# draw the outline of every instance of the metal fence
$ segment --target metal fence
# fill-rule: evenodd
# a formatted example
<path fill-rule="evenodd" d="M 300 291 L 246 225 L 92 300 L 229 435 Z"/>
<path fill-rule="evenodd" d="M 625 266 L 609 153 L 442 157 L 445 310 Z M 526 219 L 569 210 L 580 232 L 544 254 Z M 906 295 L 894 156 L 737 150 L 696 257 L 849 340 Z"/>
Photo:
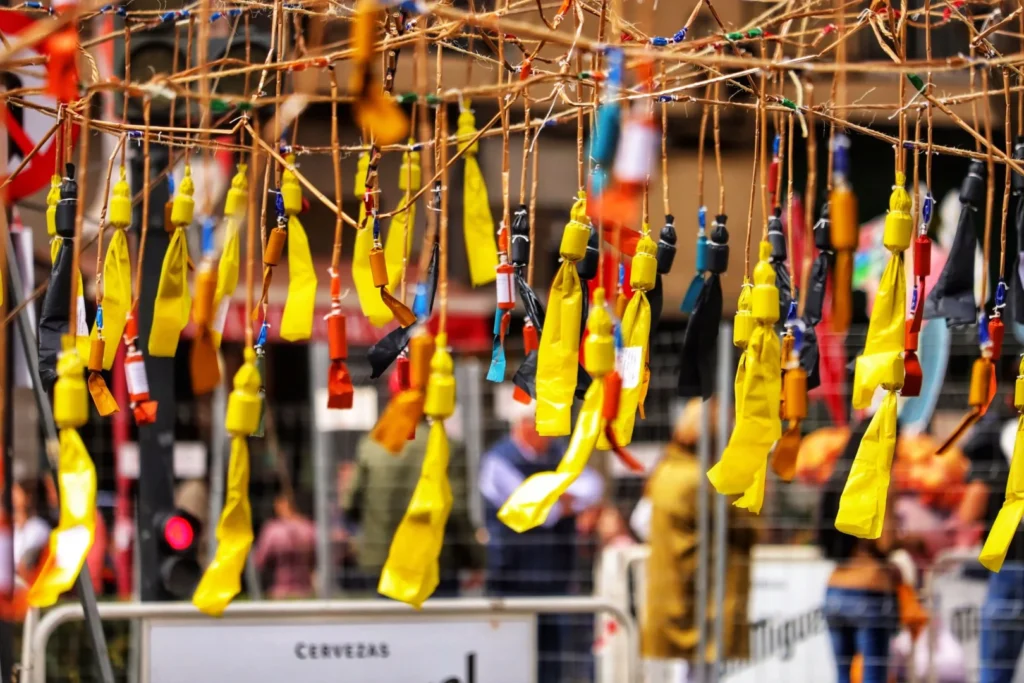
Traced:
<path fill-rule="evenodd" d="M 359 349 L 352 349 L 350 367 L 358 392 L 356 411 L 343 417 L 322 410 L 327 349 L 317 345 L 271 348 L 268 358 L 268 395 L 272 397 L 266 438 L 252 440 L 253 474 L 251 488 L 258 553 L 262 533 L 278 515 L 274 501 L 283 481 L 293 491 L 299 517 L 312 535 L 310 543 L 281 554 L 276 567 L 251 565 L 241 602 L 269 594 L 281 565 L 293 564 L 292 581 L 308 586 L 309 598 L 349 598 L 373 595 L 377 577 L 360 566 L 359 552 L 380 551 L 388 539 L 360 540 L 360 527 L 346 518 L 342 507 L 357 464 L 358 446 L 387 401 L 386 379 L 369 382 L 369 369 Z M 486 382 L 487 359 L 476 355 L 456 354 L 459 411 L 447 424 L 452 441 L 462 443 L 465 488 L 462 503 L 475 531 L 447 549 L 470 555 L 473 548 L 487 550 L 483 508 L 476 483 L 481 455 L 508 430 L 506 407 L 511 386 Z M 206 530 L 212 535 L 223 484 L 225 437 L 218 430 L 227 395 L 221 390 L 209 398 L 191 399 L 185 380 L 179 382 L 178 441 L 195 443 L 195 452 L 183 448 L 178 499 L 207 522 Z M 565 580 L 565 596 L 592 596 L 606 545 L 632 538 L 626 522 L 643 492 L 644 478 L 623 470 L 607 453 L 597 453 L 591 463 L 605 478 L 604 505 L 579 516 L 571 575 Z M 789 666 L 800 647 L 829 648 L 819 605 L 802 606 L 795 615 L 784 605 L 764 618 L 751 608 L 752 660 L 704 671 L 708 681 L 713 669 L 729 680 L 828 680 L 824 678 L 780 678 L 782 672 L 765 666 Z M 650 390 L 646 402 L 646 420 L 638 421 L 632 450 L 650 466 L 656 461 L 684 404 L 675 395 L 683 331 L 667 321 L 652 337 Z M 762 544 L 812 546 L 819 532 L 833 524 L 819 512 L 823 485 L 781 482 L 769 474 L 765 505 L 756 525 Z M 116 475 L 130 469 L 132 432 L 119 439 L 107 422 L 96 421 L 82 433 L 98 467 L 106 520 L 109 531 L 103 600 L 114 597 L 114 555 L 127 545 L 121 529 L 115 530 L 112 508 Z M 566 681 L 590 681 L 605 670 L 609 637 L 604 624 L 579 614 L 564 617 L 568 636 L 557 652 L 540 653 L 563 663 Z M 725 571 L 725 558 L 714 546 L 729 531 L 725 499 L 700 496 L 698 573 L 694 590 L 721 605 L 716 589 Z M 946 376 L 932 428 L 941 436 L 966 409 L 970 367 L 978 348 L 970 333 L 954 331 Z M 48 647 L 48 680 L 91 681 L 88 639 L 71 623 L 57 630 Z M 980 598 L 973 603 L 956 606 L 941 621 L 965 652 L 977 652 Z M 130 631 L 121 624 L 109 624 L 107 635 L 115 665 L 124 677 L 132 651 Z M 728 327 L 720 332 L 719 376 L 726 406 L 737 357 Z M 1018 344 L 1008 335 L 999 367 L 1000 393 L 994 404 L 1000 408 L 1016 374 Z M 728 410 L 719 412 L 720 423 L 707 429 L 698 454 L 707 466 L 717 458 L 711 442 L 724 443 L 730 429 Z M 804 556 L 783 555 L 790 559 L 773 563 L 789 590 L 800 591 L 793 577 L 810 576 Z M 378 503 L 398 518 L 407 504 L 385 478 L 372 495 Z M 480 576 L 468 564 L 456 578 L 456 594 L 469 597 L 481 595 Z M 808 432 L 833 423 L 818 390 L 804 429 Z M 240 348 L 225 345 L 226 377 L 230 377 L 241 358 Z M 509 377 L 519 361 L 517 332 L 507 340 Z M 863 331 L 850 333 L 843 345 L 851 360 L 863 342 Z M 898 508 L 890 508 L 908 535 L 916 531 L 914 520 L 904 520 Z M 783 580 L 757 573 L 751 563 L 755 584 Z M 919 559 L 922 577 L 931 569 L 933 558 Z M 977 595 L 984 595 L 984 577 L 972 580 Z M 704 640 L 715 642 L 714 626 L 705 627 Z M 626 608 L 636 609 L 643 599 L 635 593 Z M 843 406 L 849 405 L 848 387 L 839 387 Z M 182 361 L 178 376 L 188 377 L 187 365 Z M 977 680 L 976 659 L 968 679 Z M 36 502 L 45 503 L 46 491 L 41 489 Z M 1001 499 L 1002 489 L 989 492 Z M 970 591 L 953 588 L 956 596 Z M 945 508 L 932 517 L 950 514 Z"/>

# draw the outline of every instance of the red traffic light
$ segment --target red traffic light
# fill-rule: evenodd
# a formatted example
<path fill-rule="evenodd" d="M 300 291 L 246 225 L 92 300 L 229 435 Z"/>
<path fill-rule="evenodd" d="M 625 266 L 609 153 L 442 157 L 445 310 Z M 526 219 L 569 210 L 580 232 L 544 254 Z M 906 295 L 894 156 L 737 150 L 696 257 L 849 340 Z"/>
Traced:
<path fill-rule="evenodd" d="M 195 536 L 195 532 L 191 523 L 185 517 L 178 515 L 174 515 L 167 518 L 163 527 L 163 532 L 164 540 L 171 549 L 177 551 L 184 551 L 191 547 Z"/>

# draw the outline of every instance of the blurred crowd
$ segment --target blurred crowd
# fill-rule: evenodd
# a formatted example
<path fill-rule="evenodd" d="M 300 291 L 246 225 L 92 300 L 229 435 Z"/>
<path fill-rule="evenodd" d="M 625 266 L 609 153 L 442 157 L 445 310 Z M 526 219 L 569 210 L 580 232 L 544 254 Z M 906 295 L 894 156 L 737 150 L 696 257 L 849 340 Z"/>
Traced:
<path fill-rule="evenodd" d="M 609 473 L 587 468 L 569 488 L 540 527 L 519 535 L 497 520 L 497 511 L 517 486 L 534 473 L 556 469 L 567 442 L 537 434 L 531 409 L 519 405 L 506 435 L 488 445 L 472 476 L 463 446 L 453 439 L 449 469 L 454 504 L 446 528 L 436 597 L 591 595 L 596 566 L 605 549 L 642 543 L 649 547 L 644 596 L 634 606 L 642 624 L 642 654 L 649 663 L 674 662 L 673 683 L 689 680 L 694 661 L 744 660 L 750 656 L 752 557 L 764 521 L 734 506 L 726 507 L 724 602 L 715 604 L 711 590 L 703 613 L 709 635 L 719 614 L 724 622 L 723 653 L 716 653 L 712 637 L 700 653 L 697 614 L 699 490 L 704 473 L 697 455 L 702 423 L 717 424 L 717 407 L 713 399 L 704 410 L 699 402 L 687 403 L 645 481 L 636 506 L 616 504 Z M 1017 535 L 1001 573 L 977 572 L 988 586 L 980 621 L 980 680 L 968 676 L 963 643 L 917 600 L 926 574 L 943 552 L 978 549 L 1002 505 L 1016 429 L 1013 406 L 996 403 L 958 447 L 937 455 L 938 440 L 927 434 L 900 433 L 893 463 L 885 527 L 879 540 L 859 540 L 833 529 L 840 496 L 866 425 L 866 419 L 849 428 L 825 427 L 804 437 L 797 463 L 797 479 L 819 495 L 815 539 L 823 557 L 835 563 L 822 604 L 840 683 L 888 683 L 905 680 L 912 666 L 922 671 L 926 662 L 911 659 L 931 656 L 939 683 L 1011 683 L 1024 639 L 1024 546 Z M 423 424 L 397 457 L 365 437 L 338 468 L 338 499 L 331 531 L 339 593 L 372 599 L 394 535 L 416 486 L 426 449 L 428 428 Z M 317 528 L 297 503 L 295 492 L 283 477 L 273 490 L 272 514 L 260 522 L 251 560 L 264 598 L 301 599 L 315 596 Z M 0 567 L 0 592 L 14 596 L 0 603 L 7 620 L 21 620 L 25 610 L 24 593 L 46 556 L 58 509 L 52 482 L 16 473 L 11 491 L 13 516 L 0 518 L 0 557 L 14 550 L 14 576 Z M 542 615 L 538 622 L 538 683 L 593 681 L 594 619 Z M 99 512 L 95 544 L 87 562 L 99 594 L 114 593 L 107 517 Z M 178 502 L 203 516 L 205 501 L 181 490 Z M 938 631 L 934 646 L 913 648 L 929 622 Z M 708 486 L 708 529 L 715 528 L 714 490 Z M 479 502 L 483 524 L 474 523 L 470 507 Z M 715 544 L 707 543 L 709 567 L 716 566 Z M 712 454 L 720 447 L 709 437 Z"/>

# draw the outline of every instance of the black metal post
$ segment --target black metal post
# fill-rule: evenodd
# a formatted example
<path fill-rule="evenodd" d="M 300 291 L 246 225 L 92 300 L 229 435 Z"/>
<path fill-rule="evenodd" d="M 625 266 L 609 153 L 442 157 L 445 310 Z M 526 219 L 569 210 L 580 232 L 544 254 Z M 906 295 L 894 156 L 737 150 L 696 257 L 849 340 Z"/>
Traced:
<path fill-rule="evenodd" d="M 58 434 L 54 420 L 50 399 L 43 390 L 39 373 L 38 350 L 29 310 L 25 306 L 16 317 L 17 335 L 20 339 L 28 367 L 39 414 L 39 420 L 43 427 L 47 452 L 51 463 L 55 461 L 59 449 Z M 82 606 L 87 630 L 89 634 L 102 683 L 114 683 L 114 677 L 101 620 L 98 613 L 96 598 L 88 564 L 84 564 L 76 582 L 76 591 Z M 16 307 L 25 299 L 20 274 L 20 267 L 16 258 L 8 258 L 9 287 L 8 291 L 11 309 Z M 8 230 L 7 241 L 8 255 L 15 254 L 15 246 Z M 56 480 L 56 472 L 50 473 Z"/>
<path fill-rule="evenodd" d="M 144 601 L 167 601 L 176 599 L 164 589 L 160 573 L 160 560 L 155 518 L 158 513 L 173 509 L 175 484 L 173 462 L 176 416 L 175 377 L 175 358 L 152 358 L 148 353 L 148 343 L 160 273 L 169 240 L 164 223 L 164 207 L 170 196 L 167 182 L 160 182 L 150 188 L 148 230 L 140 287 L 137 318 L 139 332 L 138 347 L 144 356 L 151 397 L 158 405 L 156 423 L 139 427 L 139 473 L 136 512 L 140 599 Z M 150 144 L 150 179 L 157 177 L 169 164 L 169 148 Z M 143 161 L 140 153 L 132 157 L 132 195 L 142 190 Z M 142 226 L 141 205 L 136 205 L 133 226 Z"/>

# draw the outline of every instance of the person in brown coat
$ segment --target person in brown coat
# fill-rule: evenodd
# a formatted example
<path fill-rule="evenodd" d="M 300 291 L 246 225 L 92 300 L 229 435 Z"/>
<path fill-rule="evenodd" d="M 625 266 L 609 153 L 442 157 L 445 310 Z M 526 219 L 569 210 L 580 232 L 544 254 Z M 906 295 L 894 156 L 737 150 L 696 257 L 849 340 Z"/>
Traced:
<path fill-rule="evenodd" d="M 650 553 L 647 565 L 646 607 L 642 632 L 642 654 L 647 659 L 681 659 L 692 663 L 698 655 L 698 629 L 695 604 L 699 543 L 710 541 L 698 537 L 697 523 L 699 482 L 705 474 L 700 467 L 697 452 L 701 423 L 701 403 L 696 399 L 688 403 L 675 427 L 672 442 L 667 445 L 646 486 L 646 497 L 650 505 L 649 545 Z M 714 604 L 713 582 L 709 582 L 706 614 L 708 641 L 703 655 L 706 662 L 714 662 L 716 657 L 713 634 L 716 616 L 720 610 L 724 621 L 724 661 L 749 657 L 749 629 L 747 614 L 751 582 L 751 551 L 756 539 L 753 514 L 728 505 L 726 575 L 724 602 L 720 607 Z M 709 486 L 709 530 L 714 528 L 714 490 Z M 709 405 L 712 426 L 716 424 L 716 407 L 713 400 Z M 714 568 L 714 547 L 710 544 L 709 567 Z"/>

